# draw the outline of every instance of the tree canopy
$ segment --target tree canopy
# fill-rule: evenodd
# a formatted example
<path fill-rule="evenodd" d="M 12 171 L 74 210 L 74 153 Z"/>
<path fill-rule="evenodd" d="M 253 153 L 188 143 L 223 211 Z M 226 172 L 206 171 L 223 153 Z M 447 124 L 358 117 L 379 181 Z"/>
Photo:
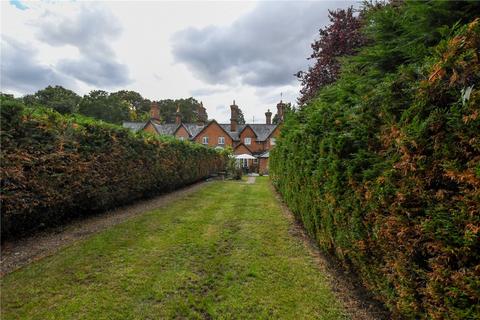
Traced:
<path fill-rule="evenodd" d="M 73 91 L 59 86 L 49 86 L 44 89 L 39 90 L 33 94 L 18 98 L 29 107 L 48 107 L 62 114 L 70 114 L 77 113 L 108 122 L 120 124 L 124 121 L 144 121 L 149 119 L 149 113 L 152 100 L 143 97 L 140 93 L 130 90 L 122 90 L 110 93 L 102 90 L 94 90 L 82 97 L 78 95 Z M 176 115 L 177 107 L 179 107 L 183 122 L 195 123 L 198 119 L 198 107 L 201 103 L 191 96 L 190 98 L 174 99 L 164 99 L 156 101 L 160 108 L 161 121 L 168 123 L 174 123 Z M 2 93 L 2 96 L 14 98 L 12 95 Z"/>
<path fill-rule="evenodd" d="M 126 100 L 122 100 L 118 95 L 112 94 L 102 90 L 92 90 L 89 94 L 84 96 L 79 106 L 79 113 L 88 116 L 108 122 L 119 124 L 126 120 L 130 120 L 131 106 Z"/>
<path fill-rule="evenodd" d="M 23 100 L 25 104 L 31 106 L 40 105 L 48 107 L 53 109 L 61 114 L 65 114 L 74 113 L 78 111 L 78 106 L 81 100 L 81 97 L 71 90 L 64 88 L 61 86 L 49 86 L 44 89 L 38 91 L 34 94 L 25 96 Z"/>
<path fill-rule="evenodd" d="M 366 38 L 361 31 L 361 16 L 355 16 L 353 8 L 351 7 L 347 9 L 339 9 L 335 11 L 329 11 L 329 17 L 331 24 L 319 30 L 319 39 L 314 41 L 311 46 L 314 51 L 309 58 L 315 60 L 315 64 L 306 71 L 299 71 L 296 75 L 301 82 L 302 87 L 300 91 L 299 104 L 302 105 L 314 98 L 319 89 L 326 85 L 333 83 L 338 78 L 340 71 L 340 63 L 339 58 L 345 56 L 355 54 L 366 42 Z"/>

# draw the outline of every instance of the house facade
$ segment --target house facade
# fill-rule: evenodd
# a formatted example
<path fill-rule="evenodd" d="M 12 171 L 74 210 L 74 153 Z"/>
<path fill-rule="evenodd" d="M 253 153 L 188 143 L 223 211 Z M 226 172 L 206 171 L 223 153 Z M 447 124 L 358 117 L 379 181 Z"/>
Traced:
<path fill-rule="evenodd" d="M 155 103 L 152 104 L 150 112 L 150 119 L 145 122 L 124 122 L 123 126 L 134 131 L 138 131 L 142 130 L 156 134 L 161 134 L 174 136 L 182 140 L 188 140 L 213 147 L 223 148 L 230 146 L 233 150 L 235 155 L 248 154 L 253 156 L 256 160 L 242 160 L 242 166 L 252 172 L 258 172 L 263 174 L 268 173 L 268 168 L 269 151 L 275 146 L 275 142 L 280 132 L 280 128 L 284 117 L 285 104 L 281 101 L 277 104 L 277 112 L 278 124 L 272 124 L 272 114 L 269 109 L 265 114 L 265 123 L 243 124 L 238 123 L 239 108 L 234 101 L 230 108 L 231 114 L 230 123 L 219 123 L 215 120 L 207 121 L 207 115 L 206 110 L 201 103 L 197 109 L 198 123 L 183 123 L 181 117 L 180 110 L 177 110 L 175 123 L 167 124 L 160 123 L 159 113 L 159 106 Z"/>

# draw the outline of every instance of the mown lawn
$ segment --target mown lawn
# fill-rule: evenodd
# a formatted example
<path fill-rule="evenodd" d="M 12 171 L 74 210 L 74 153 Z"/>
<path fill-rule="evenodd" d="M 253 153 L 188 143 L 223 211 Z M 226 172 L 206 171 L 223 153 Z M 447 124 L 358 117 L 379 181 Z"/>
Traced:
<path fill-rule="evenodd" d="M 166 318 L 191 319 L 346 319 L 343 309 L 332 294 L 301 241 L 288 233 L 289 225 L 271 191 L 267 178 L 257 178 L 256 184 L 241 182 L 212 182 L 201 190 L 158 210 L 149 212 L 71 246 L 50 257 L 34 263 L 3 278 L 1 297 L 1 319 L 162 319 Z"/>

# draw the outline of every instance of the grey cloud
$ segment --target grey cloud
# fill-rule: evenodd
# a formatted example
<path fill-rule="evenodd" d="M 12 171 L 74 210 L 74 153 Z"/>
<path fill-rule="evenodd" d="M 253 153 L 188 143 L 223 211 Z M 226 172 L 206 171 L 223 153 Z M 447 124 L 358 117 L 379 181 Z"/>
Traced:
<path fill-rule="evenodd" d="M 214 94 L 222 93 L 226 92 L 231 89 L 229 88 L 197 88 L 199 89 L 194 89 L 190 91 L 190 94 L 193 96 L 208 96 Z"/>
<path fill-rule="evenodd" d="M 51 12 L 46 12 L 41 19 L 36 25 L 38 27 L 37 34 L 38 39 L 53 46 L 58 46 L 71 45 L 77 47 L 81 52 L 90 56 L 94 56 L 98 54 L 112 54 L 113 50 L 107 45 L 110 41 L 120 36 L 122 29 L 118 20 L 108 11 L 100 7 L 90 6 L 81 6 L 79 12 L 72 20 L 66 17 L 59 17 Z"/>
<path fill-rule="evenodd" d="M 51 66 L 43 65 L 35 59 L 37 52 L 31 46 L 2 35 L 1 54 L 2 57 L 0 66 L 1 82 L 1 88 L 13 90 L 20 92 L 33 92 L 49 85 L 62 85 L 70 88 L 74 88 L 74 81 L 70 78 L 62 74 Z"/>
<path fill-rule="evenodd" d="M 100 7 L 82 5 L 79 10 L 78 14 L 72 19 L 65 17 L 60 17 L 50 12 L 45 13 L 42 20 L 35 24 L 37 28 L 37 38 L 46 43 L 53 46 L 60 46 L 71 45 L 77 48 L 80 53 L 80 58 L 76 59 L 64 59 L 59 61 L 58 68 L 64 73 L 90 85 L 110 87 L 130 83 L 130 79 L 127 66 L 116 61 L 115 53 L 110 44 L 111 41 L 120 36 L 122 29 L 118 20 L 108 11 Z"/>
<path fill-rule="evenodd" d="M 58 63 L 58 69 L 65 73 L 73 76 L 77 79 L 89 84 L 102 87 L 118 86 L 128 84 L 130 81 L 128 77 L 128 70 L 126 66 L 115 61 L 103 60 L 88 60 L 88 58 L 81 58 L 77 60 L 66 59 L 62 60 Z"/>
<path fill-rule="evenodd" d="M 317 36 L 319 28 L 323 27 L 328 21 L 328 9 L 345 8 L 356 2 L 322 2 L 270 2 L 260 3 L 255 10 L 237 20 L 229 27 L 221 27 L 211 26 L 201 29 L 189 28 L 176 33 L 172 39 L 173 45 L 173 53 L 177 62 L 184 63 L 191 68 L 196 76 L 212 84 L 227 83 L 245 84 L 255 86 L 274 86 L 290 84 L 297 81 L 293 75 L 298 71 L 306 68 L 308 64 L 306 58 L 311 51 L 310 44 Z"/>

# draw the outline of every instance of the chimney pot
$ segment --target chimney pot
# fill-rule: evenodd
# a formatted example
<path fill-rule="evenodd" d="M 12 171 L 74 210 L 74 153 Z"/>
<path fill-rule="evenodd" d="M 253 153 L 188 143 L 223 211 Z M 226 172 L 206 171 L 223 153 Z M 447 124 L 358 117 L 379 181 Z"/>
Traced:
<path fill-rule="evenodd" d="M 282 100 L 277 104 L 277 113 L 279 123 L 284 121 L 284 115 L 285 105 Z"/>
<path fill-rule="evenodd" d="M 271 124 L 271 118 L 272 114 L 269 109 L 268 110 L 265 114 L 266 118 L 266 124 Z"/>

